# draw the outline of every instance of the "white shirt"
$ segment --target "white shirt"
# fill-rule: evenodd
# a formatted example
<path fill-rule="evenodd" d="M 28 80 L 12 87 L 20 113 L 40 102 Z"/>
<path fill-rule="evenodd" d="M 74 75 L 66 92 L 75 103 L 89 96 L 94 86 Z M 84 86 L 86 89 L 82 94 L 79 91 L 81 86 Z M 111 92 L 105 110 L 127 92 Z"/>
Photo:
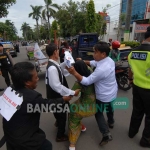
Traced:
<path fill-rule="evenodd" d="M 94 83 L 95 87 L 96 99 L 101 101 L 104 102 L 110 102 L 114 100 L 117 96 L 118 87 L 117 84 L 115 74 L 115 64 L 113 60 L 111 58 L 107 57 L 106 58 L 102 60 L 97 62 L 95 61 L 90 61 L 90 65 L 96 68 L 92 74 L 88 77 L 83 77 L 81 84 L 85 85 L 89 85 Z"/>
<path fill-rule="evenodd" d="M 67 96 L 76 94 L 74 93 L 76 92 L 72 90 L 67 88 L 63 85 L 61 83 L 59 78 L 59 74 L 57 68 L 54 66 L 50 66 L 48 69 L 48 74 L 49 83 L 46 82 L 48 82 L 47 78 L 45 82 L 45 83 L 50 85 L 50 86 L 54 91 L 58 93 L 62 96 Z M 56 64 L 60 70 L 62 74 L 62 80 L 63 78 L 63 73 L 60 67 L 59 63 L 51 59 L 48 60 Z M 47 76 L 47 71 L 46 73 L 46 78 Z"/>

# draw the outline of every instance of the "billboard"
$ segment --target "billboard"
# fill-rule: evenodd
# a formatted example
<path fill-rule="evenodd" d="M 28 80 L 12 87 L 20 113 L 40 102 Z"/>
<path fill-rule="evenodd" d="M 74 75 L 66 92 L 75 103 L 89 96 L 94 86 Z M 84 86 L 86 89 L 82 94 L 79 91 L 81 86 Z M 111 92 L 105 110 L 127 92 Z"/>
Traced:
<path fill-rule="evenodd" d="M 136 24 L 135 29 L 135 33 L 141 33 L 146 32 L 148 26 L 150 26 L 150 24 Z"/>
<path fill-rule="evenodd" d="M 99 12 L 100 16 L 102 16 L 106 22 L 106 23 L 110 23 L 110 17 L 107 13 L 101 12 Z"/>

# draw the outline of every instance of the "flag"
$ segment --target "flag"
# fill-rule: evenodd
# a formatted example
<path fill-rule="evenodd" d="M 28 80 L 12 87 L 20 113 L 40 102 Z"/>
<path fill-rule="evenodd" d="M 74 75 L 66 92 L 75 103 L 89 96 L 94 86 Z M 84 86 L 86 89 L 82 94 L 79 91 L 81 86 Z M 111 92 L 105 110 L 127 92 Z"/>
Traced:
<path fill-rule="evenodd" d="M 39 47 L 38 43 L 35 43 L 34 52 L 34 56 L 39 62 L 41 64 L 48 62 L 48 60 L 43 53 Z"/>

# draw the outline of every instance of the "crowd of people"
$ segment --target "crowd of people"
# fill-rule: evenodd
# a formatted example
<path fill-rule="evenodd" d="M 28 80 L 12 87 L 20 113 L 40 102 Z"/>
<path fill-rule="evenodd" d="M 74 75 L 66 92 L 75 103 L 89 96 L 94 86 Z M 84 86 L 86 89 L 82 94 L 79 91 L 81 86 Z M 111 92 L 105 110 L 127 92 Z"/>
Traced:
<path fill-rule="evenodd" d="M 118 88 L 115 75 L 115 62 L 118 61 L 118 47 L 119 43 L 111 41 L 111 43 L 113 50 L 110 55 L 110 46 L 105 42 L 100 41 L 93 48 L 94 52 L 93 56 L 94 60 L 89 61 L 78 58 L 72 67 L 66 67 L 67 71 L 75 77 L 77 81 L 73 85 L 72 89 L 69 88 L 67 81 L 64 75 L 64 71 L 61 66 L 66 64 L 62 61 L 60 65 L 58 61 L 60 53 L 56 45 L 51 43 L 46 46 L 46 52 L 49 58 L 45 76 L 46 94 L 46 99 L 42 97 L 42 96 L 39 92 L 35 91 L 39 79 L 33 64 L 29 62 L 20 62 L 13 65 L 8 57 L 8 54 L 2 55 L 3 45 L 0 45 L 0 68 L 3 75 L 6 71 L 10 73 L 13 85 L 11 87 L 16 91 L 23 94 L 23 102 L 20 109 L 19 109 L 8 122 L 4 117 L 3 120 L 3 124 L 4 136 L 0 143 L 2 146 L 6 141 L 7 150 L 52 150 L 52 143 L 46 139 L 46 135 L 43 130 L 39 128 L 40 112 L 32 112 L 28 113 L 27 108 L 29 103 L 36 107 L 37 103 L 40 107 L 54 104 L 53 113 L 56 120 L 54 125 L 57 127 L 56 142 L 61 142 L 69 140 L 69 150 L 75 150 L 76 144 L 79 137 L 80 133 L 86 131 L 86 127 L 82 122 L 83 118 L 94 115 L 99 129 L 102 135 L 102 139 L 98 145 L 102 146 L 113 140 L 113 138 L 109 129 L 114 127 L 115 123 L 114 115 L 114 111 L 112 103 L 117 97 Z M 150 93 L 150 50 L 150 28 L 148 26 L 144 42 L 138 47 L 129 53 L 128 60 L 130 66 L 129 73 L 129 80 L 133 87 L 133 108 L 128 135 L 131 139 L 138 133 L 142 120 L 145 114 L 145 125 L 140 143 L 141 147 L 150 147 L 150 103 L 149 99 Z M 67 107 L 71 108 L 68 115 L 68 136 L 65 131 L 68 110 L 64 109 Z M 75 102 L 70 104 L 69 101 L 75 96 L 79 96 Z M 7 86 L 10 86 L 10 82 L 5 74 L 5 79 Z M 62 51 L 65 46 L 68 51 L 69 46 L 65 43 L 61 49 Z M 103 114 L 106 109 L 107 122 Z M 58 109 L 61 103 L 61 113 Z M 84 107 L 84 111 L 77 108 Z M 101 109 L 95 109 L 98 105 Z"/>

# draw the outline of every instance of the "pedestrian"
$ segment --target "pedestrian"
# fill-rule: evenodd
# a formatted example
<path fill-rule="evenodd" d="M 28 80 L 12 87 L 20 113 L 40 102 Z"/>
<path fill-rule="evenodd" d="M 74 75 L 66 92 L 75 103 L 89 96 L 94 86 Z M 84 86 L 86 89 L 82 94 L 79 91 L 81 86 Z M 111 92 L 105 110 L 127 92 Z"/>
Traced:
<path fill-rule="evenodd" d="M 95 115 L 96 111 L 96 100 L 95 93 L 94 84 L 92 84 L 88 86 L 83 85 L 77 81 L 76 81 L 72 88 L 73 90 L 80 89 L 81 89 L 81 94 L 79 98 L 75 102 L 71 104 L 70 109 L 70 113 L 68 118 L 69 128 L 69 141 L 70 143 L 69 150 L 75 150 L 75 146 L 81 132 L 82 130 L 82 132 L 86 131 L 86 127 L 81 122 L 83 118 L 88 117 L 94 115 Z M 92 73 L 92 69 L 85 64 L 84 61 L 80 60 L 78 60 L 74 65 L 75 68 L 77 72 L 86 77 L 87 77 Z"/>
<path fill-rule="evenodd" d="M 7 120 L 3 118 L 3 123 L 4 137 L 0 143 L 4 143 L 4 139 L 6 142 L 7 150 L 52 150 L 52 144 L 48 139 L 47 141 L 46 136 L 43 130 L 39 128 L 40 119 L 40 115 L 43 107 L 49 106 L 52 104 L 62 104 L 66 101 L 70 101 L 71 97 L 64 97 L 52 99 L 44 99 L 41 94 L 34 90 L 36 88 L 38 80 L 39 80 L 37 73 L 33 64 L 29 62 L 21 62 L 15 64 L 12 70 L 12 78 L 13 86 L 12 86 L 14 90 L 23 95 L 23 102 L 21 105 L 20 109 L 16 111 L 12 118 L 8 121 Z M 33 107 L 33 111 L 28 112 L 28 104 L 32 105 Z M 35 109 L 38 104 L 38 109 Z"/>
<path fill-rule="evenodd" d="M 46 46 L 46 52 L 49 58 L 49 59 L 46 71 L 46 90 L 47 98 L 60 98 L 63 96 L 76 96 L 79 94 L 80 90 L 78 89 L 74 91 L 74 90 L 69 89 L 66 79 L 63 74 L 63 69 L 62 71 L 60 66 L 63 65 L 61 64 L 59 65 L 58 61 L 59 59 L 59 51 L 56 44 L 52 44 L 52 43 Z M 63 108 L 62 106 L 63 111 L 61 112 L 54 112 L 54 116 L 56 119 L 55 126 L 59 127 L 58 128 L 56 139 L 57 142 L 62 142 L 68 140 L 68 136 L 66 135 L 65 134 L 65 129 L 67 116 L 67 112 L 63 109 L 68 106 L 69 109 L 68 103 L 64 103 Z"/>
<path fill-rule="evenodd" d="M 98 106 L 102 109 L 98 109 L 96 114 L 95 115 L 96 120 L 100 131 L 102 133 L 103 137 L 100 143 L 101 146 L 107 144 L 109 140 L 110 141 L 112 140 L 112 136 L 110 132 L 108 127 L 112 128 L 114 127 L 114 112 L 112 104 L 113 100 L 117 97 L 117 93 L 118 89 L 116 80 L 115 75 L 115 64 L 113 60 L 109 57 L 108 58 L 110 50 L 109 46 L 106 42 L 102 42 L 103 41 L 100 42 L 94 46 L 94 54 L 93 56 L 95 60 L 91 61 L 84 61 L 87 65 L 91 65 L 92 67 L 96 67 L 93 73 L 89 76 L 88 77 L 82 76 L 78 73 L 76 71 L 74 68 L 74 67 L 67 68 L 67 69 L 71 74 L 75 76 L 75 77 L 82 85 L 86 85 L 86 86 L 90 85 L 94 83 L 95 87 L 96 101 L 97 106 Z M 107 124 L 103 115 L 103 112 L 106 107 L 106 111 L 108 120 L 108 125 L 107 127 Z"/>
<path fill-rule="evenodd" d="M 65 51 L 67 51 L 72 54 L 72 49 L 67 42 L 63 42 L 62 45 L 62 47 L 61 47 L 59 52 L 60 60 L 61 63 L 64 62 Z"/>
<path fill-rule="evenodd" d="M 10 86 L 11 82 L 10 80 L 9 73 L 11 76 L 11 72 L 13 65 L 13 63 L 11 59 L 10 60 L 11 57 L 8 52 L 4 53 L 3 48 L 3 46 L 0 42 L 0 74 L 2 74 L 3 78 L 4 76 L 5 82 L 7 85 L 8 86 Z"/>
<path fill-rule="evenodd" d="M 120 59 L 120 52 L 118 48 L 120 48 L 120 42 L 116 40 L 112 42 L 112 48 L 109 54 L 109 57 L 113 59 L 115 61 L 113 62 L 118 62 Z"/>
<path fill-rule="evenodd" d="M 140 141 L 140 145 L 143 147 L 149 147 L 150 149 L 150 99 L 149 101 L 150 95 L 150 25 L 147 29 L 147 31 L 145 34 L 145 40 L 140 46 L 136 48 L 130 53 L 128 57 L 128 61 L 130 66 L 129 73 L 129 78 L 132 83 L 132 79 L 133 81 L 133 87 L 132 91 L 133 95 L 133 108 L 130 122 L 129 131 L 129 137 L 132 138 L 138 133 L 139 129 L 140 126 L 144 116 L 145 114 L 145 122 L 144 129 L 142 135 L 142 137 Z"/>

